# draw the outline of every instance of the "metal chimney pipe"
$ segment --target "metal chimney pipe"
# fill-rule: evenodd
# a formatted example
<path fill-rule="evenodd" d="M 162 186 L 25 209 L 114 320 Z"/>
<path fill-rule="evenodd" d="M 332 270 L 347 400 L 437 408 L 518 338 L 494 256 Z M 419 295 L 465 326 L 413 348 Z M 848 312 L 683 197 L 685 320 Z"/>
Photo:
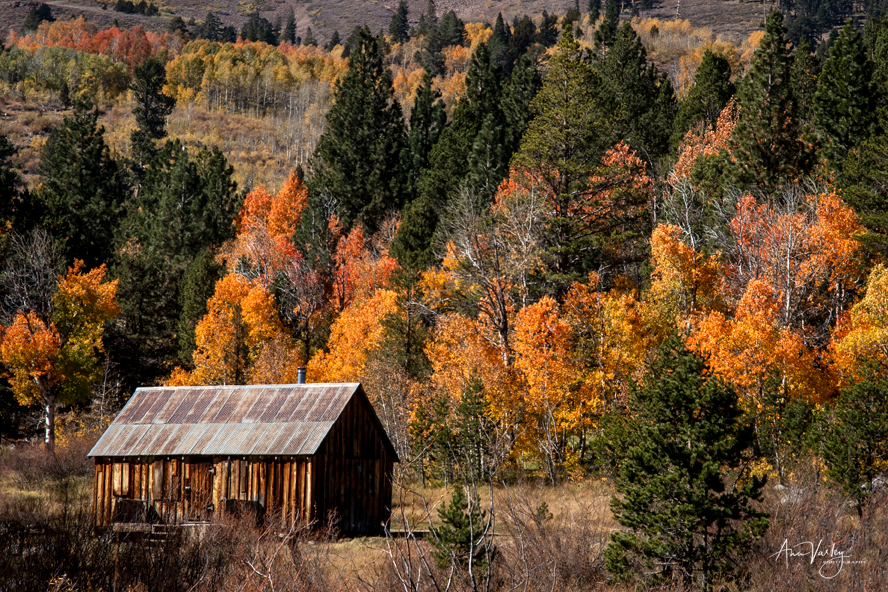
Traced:
<path fill-rule="evenodd" d="M 297 377 L 298 384 L 306 384 L 306 366 L 301 366 L 297 368 Z"/>

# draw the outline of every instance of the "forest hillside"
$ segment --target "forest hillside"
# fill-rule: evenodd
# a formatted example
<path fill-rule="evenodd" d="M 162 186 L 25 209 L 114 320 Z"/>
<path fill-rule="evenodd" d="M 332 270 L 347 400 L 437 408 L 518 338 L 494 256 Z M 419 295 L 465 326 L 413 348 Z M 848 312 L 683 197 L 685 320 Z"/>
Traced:
<path fill-rule="evenodd" d="M 32 572 L 35 578 L 9 579 L 9 589 L 44 589 L 51 578 L 73 589 L 164 588 L 262 587 L 276 578 L 294 589 L 631 589 L 784 589 L 819 589 L 841 575 L 846 589 L 875 589 L 881 583 L 888 441 L 888 6 L 878 1 L 796 0 L 767 10 L 759 28 L 726 32 L 663 14 L 663 5 L 592 0 L 585 6 L 474 21 L 431 0 L 420 9 L 401 1 L 380 31 L 362 25 L 316 37 L 292 10 L 274 21 L 253 10 L 237 29 L 213 11 L 164 29 L 55 18 L 50 7 L 32 6 L 21 29 L 8 32 L 0 55 L 0 516 L 0 543 L 29 551 L 0 556 L 0 574 Z M 229 524 L 223 542 L 173 545 L 154 556 L 124 544 L 125 571 L 107 563 L 109 538 L 93 537 L 83 491 L 92 487 L 83 451 L 140 386 L 292 384 L 304 366 L 310 383 L 362 382 L 399 457 L 389 535 L 353 555 L 377 570 L 341 578 L 320 551 L 299 554 L 305 541 L 336 549 L 336 516 L 305 531 L 275 523 Z M 832 563 L 804 563 L 779 544 L 828 538 Z M 161 9 L 141 4 L 123 8 L 156 19 Z"/>

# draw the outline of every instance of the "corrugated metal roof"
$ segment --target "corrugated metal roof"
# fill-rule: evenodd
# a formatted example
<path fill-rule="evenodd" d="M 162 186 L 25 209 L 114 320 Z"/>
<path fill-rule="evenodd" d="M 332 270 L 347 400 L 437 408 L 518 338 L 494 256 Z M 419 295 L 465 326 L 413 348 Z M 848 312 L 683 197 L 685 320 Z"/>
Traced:
<path fill-rule="evenodd" d="M 267 385 L 188 387 L 154 387 L 137 389 L 127 404 L 89 454 L 94 457 L 183 456 L 190 455 L 225 456 L 244 456 L 311 455 L 315 453 L 349 401 L 359 392 L 365 397 L 359 383 L 344 384 Z"/>

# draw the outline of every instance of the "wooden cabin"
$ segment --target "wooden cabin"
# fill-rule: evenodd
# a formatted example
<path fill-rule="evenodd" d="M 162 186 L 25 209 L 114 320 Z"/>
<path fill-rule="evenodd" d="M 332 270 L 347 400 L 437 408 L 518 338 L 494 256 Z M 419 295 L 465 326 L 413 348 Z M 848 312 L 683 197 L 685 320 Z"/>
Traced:
<path fill-rule="evenodd" d="M 206 521 L 227 511 L 248 509 L 263 514 L 280 516 L 292 524 L 304 520 L 324 523 L 334 511 L 339 531 L 346 535 L 378 534 L 391 512 L 393 462 L 398 462 L 397 454 L 360 384 L 299 384 L 289 385 L 182 387 L 139 388 L 88 455 L 95 459 L 94 503 L 96 528 L 102 529 L 113 523 L 140 521 L 171 523 Z"/>

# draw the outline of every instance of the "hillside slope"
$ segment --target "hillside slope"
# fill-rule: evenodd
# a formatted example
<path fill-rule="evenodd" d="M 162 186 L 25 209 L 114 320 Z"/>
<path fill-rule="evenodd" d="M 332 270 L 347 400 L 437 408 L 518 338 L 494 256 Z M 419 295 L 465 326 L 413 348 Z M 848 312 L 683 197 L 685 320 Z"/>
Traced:
<path fill-rule="evenodd" d="M 161 14 L 154 17 L 119 13 L 112 9 L 113 3 L 106 4 L 98 0 L 47 0 L 56 19 L 65 19 L 81 15 L 101 28 L 108 27 L 116 20 L 121 27 L 140 25 L 149 30 L 164 31 L 173 15 L 187 19 L 203 20 L 208 9 L 216 12 L 225 24 L 241 28 L 251 12 L 258 6 L 261 15 L 273 22 L 279 17 L 284 20 L 291 6 L 297 19 L 298 33 L 301 37 L 309 26 L 323 44 L 336 29 L 344 38 L 356 25 L 368 25 L 372 31 L 386 30 L 398 0 L 261 0 L 257 2 L 242 0 L 214 0 L 208 3 L 191 0 L 156 0 L 155 4 L 161 8 Z M 676 18 L 688 19 L 695 27 L 709 27 L 715 34 L 739 43 L 753 31 L 762 28 L 763 15 L 775 5 L 771 2 L 741 2 L 737 0 L 656 0 L 653 9 L 642 14 L 668 20 Z M 438 15 L 452 9 L 466 22 L 494 21 L 500 11 L 506 20 L 526 14 L 537 16 L 544 10 L 561 15 L 573 4 L 573 0 L 437 0 Z M 31 7 L 38 6 L 39 2 L 0 1 L 0 32 L 20 29 Z M 426 9 L 428 0 L 408 0 L 411 20 L 415 23 Z"/>

